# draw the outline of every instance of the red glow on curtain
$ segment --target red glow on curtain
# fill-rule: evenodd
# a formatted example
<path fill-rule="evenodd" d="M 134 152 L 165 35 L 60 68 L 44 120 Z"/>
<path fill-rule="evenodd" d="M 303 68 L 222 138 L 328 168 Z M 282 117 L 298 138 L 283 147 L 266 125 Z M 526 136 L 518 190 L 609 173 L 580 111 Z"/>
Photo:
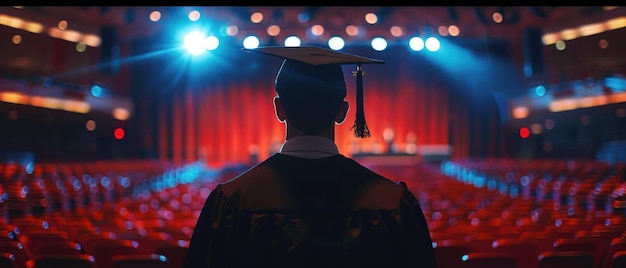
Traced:
<path fill-rule="evenodd" d="M 172 137 L 172 160 L 177 163 L 182 162 L 183 135 L 184 123 L 183 116 L 184 112 L 186 117 L 190 116 L 183 110 L 182 102 L 181 98 L 179 94 L 175 94 L 173 101 Z"/>
<path fill-rule="evenodd" d="M 263 159 L 274 153 L 284 140 L 284 125 L 278 121 L 274 113 L 273 98 L 275 94 L 272 83 L 261 85 L 243 81 L 230 88 L 220 87 L 203 89 L 201 94 L 194 93 L 199 98 L 200 108 L 197 132 L 200 137 L 199 149 L 207 153 L 207 161 L 215 165 L 238 163 L 249 163 L 251 149 L 257 150 L 259 159 Z M 376 143 L 383 143 L 382 132 L 387 127 L 391 127 L 395 133 L 395 143 L 405 145 L 407 134 L 411 132 L 417 135 L 419 144 L 447 144 L 447 92 L 433 94 L 428 92 L 445 90 L 436 86 L 428 87 L 416 87 L 406 84 L 399 84 L 400 89 L 393 91 L 379 83 L 370 83 L 364 97 L 367 123 L 372 134 L 371 138 L 363 139 L 355 138 L 351 129 L 354 119 L 354 105 L 356 97 L 350 94 L 346 97 L 351 107 L 346 121 L 336 127 L 336 139 L 340 152 L 348 156 L 352 155 L 351 145 L 356 142 L 363 152 L 371 151 Z M 427 105 L 415 105 L 415 99 L 420 103 L 427 103 L 426 99 L 433 96 L 437 96 Z M 194 132 L 192 126 L 187 126 L 185 131 Z M 427 115 L 440 114 L 428 120 Z"/>
<path fill-rule="evenodd" d="M 355 80 L 350 78 L 350 69 L 345 69 L 348 92 L 346 98 L 351 105 L 346 120 L 335 128 L 335 139 L 341 153 L 348 156 L 358 153 L 376 153 L 378 149 L 387 149 L 382 132 L 388 127 L 394 131 L 394 145 L 399 152 L 403 152 L 410 136 L 416 137 L 416 145 L 452 145 L 453 157 L 471 156 L 475 146 L 488 148 L 488 154 L 497 154 L 498 147 L 488 144 L 481 144 L 480 131 L 498 132 L 497 120 L 490 118 L 482 125 L 493 126 L 474 129 L 470 125 L 469 117 L 481 117 L 468 112 L 474 107 L 467 103 L 467 98 L 446 82 L 450 79 L 422 62 L 416 64 L 407 59 L 407 55 L 401 53 L 386 63 L 394 68 L 380 68 L 364 66 L 364 104 L 366 121 L 372 136 L 364 139 L 356 138 L 351 130 L 355 116 Z M 250 163 L 252 151 L 256 153 L 258 160 L 263 160 L 278 150 L 284 141 L 285 125 L 278 121 L 274 112 L 273 99 L 276 95 L 273 85 L 273 77 L 268 78 L 267 72 L 256 71 L 248 77 L 218 77 L 200 85 L 195 85 L 173 94 L 177 96 L 164 101 L 173 101 L 170 123 L 161 108 L 159 112 L 159 157 L 171 157 L 176 161 L 184 159 L 188 162 L 199 158 L 211 165 Z M 169 143 L 171 147 L 171 155 L 167 156 Z M 168 137 L 168 127 L 173 135 Z"/>
<path fill-rule="evenodd" d="M 167 110 L 163 108 L 158 109 L 159 116 L 158 117 L 158 154 L 160 160 L 168 160 L 168 153 L 169 149 L 168 142 L 170 138 L 168 134 L 168 129 L 170 125 L 167 119 Z M 164 103 L 168 100 L 161 100 L 161 104 L 160 107 L 166 107 L 168 106 Z"/>
<path fill-rule="evenodd" d="M 196 136 L 197 132 L 196 109 L 196 105 L 192 91 L 190 88 L 186 88 L 184 96 L 184 100 L 185 114 L 184 118 L 185 140 L 184 138 L 185 144 L 184 146 L 185 150 L 185 161 L 190 162 L 198 160 L 197 157 L 197 152 L 198 146 Z"/>

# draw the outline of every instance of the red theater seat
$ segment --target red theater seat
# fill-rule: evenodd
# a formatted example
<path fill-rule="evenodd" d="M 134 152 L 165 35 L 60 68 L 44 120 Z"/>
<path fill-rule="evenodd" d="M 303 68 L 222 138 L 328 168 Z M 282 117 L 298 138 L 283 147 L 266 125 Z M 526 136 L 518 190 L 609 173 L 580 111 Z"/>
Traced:
<path fill-rule="evenodd" d="M 30 263 L 29 268 L 59 268 L 63 267 L 80 268 L 95 268 L 95 262 L 92 256 L 84 254 L 80 255 L 55 255 L 43 256 L 33 260 Z"/>
<path fill-rule="evenodd" d="M 610 268 L 622 268 L 626 267 L 626 250 L 622 251 L 616 251 L 608 261 L 608 265 L 605 267 Z"/>
<path fill-rule="evenodd" d="M 19 268 L 19 267 L 16 261 L 16 257 L 13 254 L 9 253 L 0 253 L 0 267 L 5 268 Z"/>
<path fill-rule="evenodd" d="M 473 253 L 469 253 L 463 257 L 463 265 L 457 267 L 468 268 L 515 268 L 520 267 L 531 268 L 527 266 L 521 266 L 517 265 L 516 257 L 512 255 L 507 253 L 493 252 L 477 252 Z"/>
<path fill-rule="evenodd" d="M 548 252 L 542 252 L 538 257 L 538 268 L 561 268 L 559 267 L 568 268 L 594 268 L 594 254 L 587 252 L 565 251 L 550 251 Z"/>
<path fill-rule="evenodd" d="M 168 262 L 172 268 L 176 268 L 181 267 L 186 253 L 188 248 L 188 244 L 182 245 L 168 244 L 170 245 L 164 245 L 157 248 L 156 253 L 164 256 L 167 258 Z"/>
<path fill-rule="evenodd" d="M 537 260 L 539 253 L 535 244 L 530 241 L 523 239 L 499 239 L 493 242 L 493 252 L 500 253 L 509 253 L 516 259 L 517 267 L 537 267 L 538 263 Z"/>
<path fill-rule="evenodd" d="M 110 268 L 161 268 L 180 267 L 178 266 L 170 266 L 165 256 L 156 254 L 140 254 L 138 255 L 117 255 L 112 257 L 111 264 Z"/>
<path fill-rule="evenodd" d="M 16 266 L 17 264 L 17 268 L 27 268 L 26 264 L 27 262 L 30 258 L 28 254 L 24 249 L 22 244 L 17 242 L 3 242 L 1 243 L 0 244 L 0 253 L 8 253 L 14 255 L 15 261 Z"/>
<path fill-rule="evenodd" d="M 456 240 L 445 240 L 435 246 L 434 248 L 434 252 L 436 256 L 436 261 L 438 265 L 438 268 L 450 268 L 461 267 L 463 264 L 462 257 L 467 254 L 470 253 L 471 249 L 469 242 Z"/>

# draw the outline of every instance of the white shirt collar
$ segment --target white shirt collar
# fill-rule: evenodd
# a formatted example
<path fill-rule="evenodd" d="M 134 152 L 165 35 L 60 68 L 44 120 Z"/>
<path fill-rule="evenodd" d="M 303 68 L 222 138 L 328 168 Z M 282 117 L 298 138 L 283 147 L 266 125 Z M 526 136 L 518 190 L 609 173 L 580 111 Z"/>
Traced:
<path fill-rule="evenodd" d="M 278 153 L 297 157 L 313 159 L 326 157 L 334 155 L 339 154 L 338 148 L 335 143 L 331 140 L 327 138 L 318 136 L 300 136 L 291 138 L 284 142 Z"/>

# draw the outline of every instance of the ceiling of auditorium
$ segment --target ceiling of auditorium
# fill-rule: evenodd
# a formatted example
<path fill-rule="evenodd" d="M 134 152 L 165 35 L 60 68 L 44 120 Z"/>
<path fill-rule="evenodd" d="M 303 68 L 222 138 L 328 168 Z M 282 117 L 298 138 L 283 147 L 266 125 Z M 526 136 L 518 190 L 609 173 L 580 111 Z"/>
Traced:
<path fill-rule="evenodd" d="M 515 39 L 523 29 L 530 27 L 538 27 L 542 28 L 565 24 L 601 12 L 606 8 L 599 6 L 542 6 L 538 7 L 524 6 L 365 6 L 210 6 L 189 7 L 169 6 L 26 6 L 17 11 L 11 7 L 0 8 L 0 13 L 17 12 L 24 17 L 30 17 L 54 25 L 61 19 L 68 20 L 69 27 L 84 32 L 97 34 L 99 29 L 105 25 L 118 25 L 120 38 L 150 34 L 171 22 L 175 22 L 177 18 L 185 18 L 188 12 L 195 9 L 200 11 L 203 17 L 213 21 L 239 25 L 241 32 L 250 32 L 263 33 L 267 26 L 274 24 L 281 26 L 285 32 L 295 29 L 300 30 L 314 24 L 324 25 L 329 31 L 338 30 L 342 31 L 348 24 L 363 25 L 365 13 L 372 12 L 379 14 L 380 21 L 375 25 L 367 26 L 375 35 L 377 30 L 388 32 L 392 25 L 401 25 L 409 32 L 419 33 L 443 25 L 457 24 L 462 30 L 462 35 L 468 37 L 487 37 Z M 250 13 L 261 11 L 267 18 L 257 25 L 249 22 Z M 161 23 L 154 23 L 146 19 L 153 10 L 161 10 L 162 18 Z M 304 11 L 312 11 L 311 20 L 305 24 L 298 21 L 298 15 Z M 491 20 L 491 14 L 498 11 L 504 15 L 504 21 L 498 25 Z"/>
<path fill-rule="evenodd" d="M 245 35 L 254 34 L 267 37 L 267 28 L 272 25 L 280 25 L 281 31 L 278 37 L 282 38 L 292 34 L 308 39 L 306 29 L 317 24 L 324 26 L 326 38 L 330 35 L 346 36 L 346 25 L 362 26 L 367 30 L 363 40 L 368 40 L 375 36 L 382 36 L 395 41 L 403 40 L 413 35 L 424 35 L 431 31 L 436 33 L 440 26 L 457 25 L 460 30 L 460 37 L 482 41 L 486 39 L 498 39 L 523 46 L 524 30 L 536 27 L 545 33 L 559 31 L 613 18 L 626 16 L 626 7 L 584 6 L 194 6 L 23 6 L 19 7 L 3 6 L 0 10 L 0 15 L 6 15 L 42 24 L 45 30 L 55 28 L 61 20 L 67 21 L 67 29 L 100 36 L 105 26 L 113 26 L 116 30 L 118 42 L 128 42 L 136 37 L 147 37 L 179 29 L 190 24 L 188 17 L 189 11 L 198 10 L 201 14 L 200 20 L 191 23 L 207 26 L 213 31 L 224 25 L 235 25 L 239 27 L 239 33 L 235 36 L 241 40 Z M 26 73 L 54 73 L 53 67 L 46 67 L 44 61 L 34 56 L 20 56 L 12 49 L 0 53 L 3 59 L 0 63 L 0 69 L 9 68 L 15 70 L 24 69 Z M 373 25 L 366 25 L 365 14 L 372 12 L 378 15 L 379 21 Z M 400 26 L 405 30 L 404 35 L 399 37 L 392 37 L 390 31 L 392 26 Z M 20 52 L 37 50 L 41 55 L 45 54 L 39 47 L 26 45 L 27 41 L 23 46 L 19 46 Z M 251 23 L 250 16 L 255 12 L 261 12 L 265 18 L 259 23 Z M 156 10 L 161 12 L 161 19 L 156 22 L 149 21 L 150 13 Z M 0 33 L 11 37 L 15 29 L 1 26 Z M 491 17 L 494 12 L 503 14 L 503 22 L 495 23 Z M 310 19 L 305 22 L 300 22 L 298 15 L 309 11 Z M 66 62 L 79 63 L 84 60 L 75 54 L 75 59 L 66 59 Z M 626 63 L 621 57 L 619 63 L 610 62 L 611 67 Z M 594 65 L 586 69 L 603 69 Z M 2 22 L 0 17 L 0 24 L 7 25 L 6 21 Z M 604 56 L 609 60 L 616 58 Z"/>

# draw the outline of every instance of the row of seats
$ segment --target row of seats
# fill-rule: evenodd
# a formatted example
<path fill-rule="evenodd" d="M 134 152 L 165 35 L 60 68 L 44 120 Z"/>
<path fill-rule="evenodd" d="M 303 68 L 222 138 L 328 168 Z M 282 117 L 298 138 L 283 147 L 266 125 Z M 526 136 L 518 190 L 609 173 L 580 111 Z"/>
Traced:
<path fill-rule="evenodd" d="M 441 267 L 465 267 L 460 264 L 472 254 L 482 255 L 496 252 L 496 245 L 511 244 L 523 244 L 526 250 L 501 250 L 516 258 L 519 267 L 549 267 L 544 263 L 553 262 L 553 258 L 565 258 L 579 265 L 583 265 L 582 256 L 593 261 L 589 268 L 611 267 L 620 260 L 613 260 L 625 249 L 623 237 L 626 230 L 626 217 L 620 210 L 586 209 L 585 199 L 575 199 L 581 203 L 567 203 L 558 198 L 553 200 L 545 190 L 546 186 L 542 183 L 528 183 L 525 189 L 533 195 L 522 194 L 512 195 L 510 189 L 497 188 L 498 183 L 507 182 L 507 177 L 521 186 L 521 177 L 535 174 L 554 173 L 553 178 L 576 178 L 597 187 L 577 187 L 570 194 L 592 194 L 596 190 L 601 192 L 604 187 L 612 189 L 616 195 L 622 194 L 624 165 L 611 165 L 600 162 L 569 163 L 562 160 L 529 162 L 527 166 L 521 161 L 504 161 L 492 160 L 463 159 L 454 161 L 445 161 L 439 166 L 425 164 L 414 167 L 397 166 L 373 167 L 379 172 L 391 178 L 406 181 L 411 189 L 417 196 L 427 218 Z M 490 187 L 476 178 L 491 176 L 496 187 Z M 456 165 L 456 172 L 450 172 L 450 165 Z M 612 176 L 612 180 L 601 180 L 605 176 Z M 453 245 L 462 247 L 454 249 L 448 249 Z"/>
<path fill-rule="evenodd" d="M 587 209 L 579 195 L 589 195 L 595 191 L 601 192 L 621 187 L 619 179 L 624 171 L 623 166 L 589 162 L 582 164 L 559 161 L 522 165 L 513 161 L 502 163 L 492 160 L 481 161 L 474 159 L 445 162 L 456 164 L 457 173 L 450 173 L 445 168 L 423 163 L 413 166 L 377 166 L 372 168 L 390 178 L 404 181 L 419 199 L 429 224 L 436 252 L 441 257 L 439 268 L 464 267 L 496 253 L 507 244 L 523 244 L 528 250 L 502 250 L 509 253 L 530 252 L 528 256 L 513 254 L 518 267 L 541 268 L 557 259 L 576 260 L 577 265 L 586 263 L 579 258 L 592 257 L 593 268 L 608 268 L 618 261 L 613 258 L 621 254 L 626 220 L 619 210 Z M 59 200 L 75 206 L 51 206 L 50 195 L 43 190 L 43 199 L 29 191 L 23 194 L 24 204 L 20 207 L 5 206 L 9 220 L 4 227 L 14 236 L 14 242 L 26 244 L 28 240 L 15 240 L 27 234 L 30 228 L 41 229 L 42 221 L 48 225 L 47 231 L 61 232 L 63 236 L 80 245 L 85 254 L 85 237 L 102 237 L 125 242 L 136 248 L 141 248 L 142 242 L 149 238 L 180 246 L 188 241 L 204 201 L 216 184 L 232 177 L 246 168 L 226 169 L 216 172 L 198 172 L 206 168 L 193 163 L 155 168 L 152 164 L 118 167 L 112 163 L 95 167 L 88 163 L 75 166 L 65 162 L 62 166 L 74 166 L 64 170 L 51 165 L 36 176 L 32 174 L 17 176 L 17 180 L 36 189 L 38 182 L 72 180 L 81 187 L 70 188 L 77 194 L 65 196 Z M 554 189 L 556 178 L 562 178 L 563 185 L 572 181 L 580 181 L 572 191 L 557 190 L 567 196 L 576 195 L 572 204 L 567 199 L 553 198 L 547 188 Z M 533 178 L 543 178 L 545 182 L 541 184 L 541 179 L 530 180 L 519 194 L 511 194 L 511 186 L 505 190 L 497 185 L 507 182 L 511 185 L 522 185 L 530 173 Z M 103 173 L 109 178 L 127 177 L 129 182 L 125 184 L 120 180 L 110 180 L 115 186 L 103 187 Z M 164 256 L 168 265 L 173 257 L 151 249 L 145 257 Z M 497 187 L 476 183 L 481 176 L 492 177 Z M 90 187 L 90 178 L 98 178 L 99 187 Z M 48 184 L 40 189 L 50 190 L 54 188 Z M 30 263 L 38 257 L 29 254 Z M 81 192 L 75 188 L 86 188 L 90 190 Z M 461 246 L 455 252 L 452 246 Z M 543 177 L 536 174 L 552 174 Z"/>

